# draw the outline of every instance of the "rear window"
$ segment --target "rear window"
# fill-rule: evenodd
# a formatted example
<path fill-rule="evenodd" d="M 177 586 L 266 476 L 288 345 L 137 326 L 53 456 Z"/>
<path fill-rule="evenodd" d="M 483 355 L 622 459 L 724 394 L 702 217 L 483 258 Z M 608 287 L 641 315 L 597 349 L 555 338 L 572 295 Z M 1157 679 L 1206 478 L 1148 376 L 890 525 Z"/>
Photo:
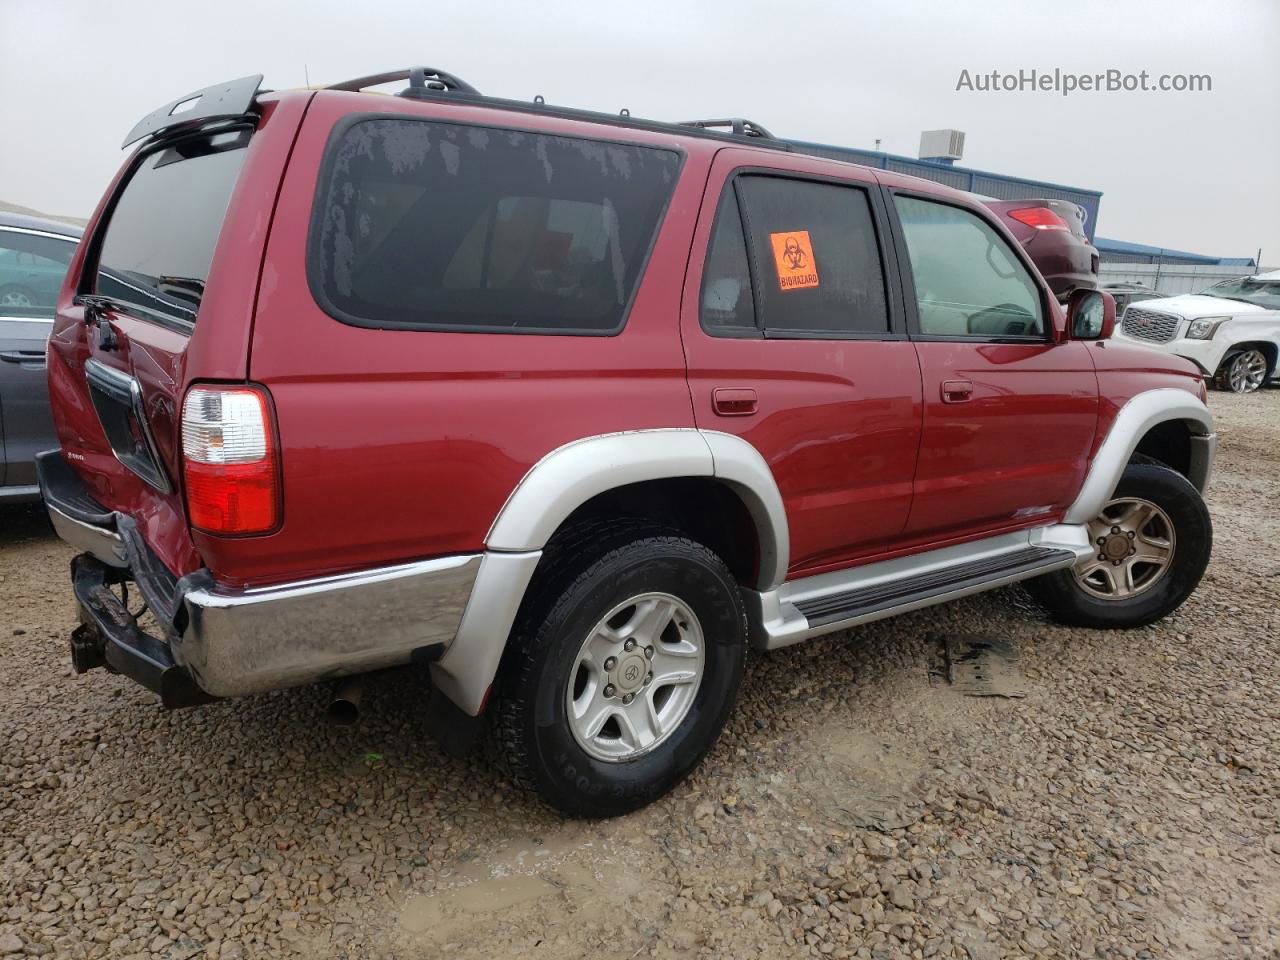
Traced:
<path fill-rule="evenodd" d="M 98 256 L 99 271 L 95 291 L 142 312 L 194 323 L 208 277 L 213 255 L 232 192 L 242 166 L 250 131 L 245 130 L 186 140 L 146 156 L 128 180 L 111 213 Z"/>
<path fill-rule="evenodd" d="M 664 149 L 425 120 L 363 119 L 337 132 L 321 174 L 310 237 L 309 278 L 317 301 L 338 320 L 368 327 L 483 332 L 608 334 L 620 331 L 679 172 L 680 154 Z"/>

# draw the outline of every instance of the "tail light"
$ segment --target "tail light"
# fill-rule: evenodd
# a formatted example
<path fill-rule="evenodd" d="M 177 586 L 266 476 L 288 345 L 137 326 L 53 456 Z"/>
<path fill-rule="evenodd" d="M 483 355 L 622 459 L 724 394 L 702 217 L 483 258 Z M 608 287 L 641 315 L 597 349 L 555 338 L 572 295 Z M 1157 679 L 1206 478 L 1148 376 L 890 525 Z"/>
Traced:
<path fill-rule="evenodd" d="M 275 528 L 280 521 L 279 462 L 265 394 L 253 388 L 205 386 L 192 388 L 186 395 L 182 415 L 182 436 L 185 488 L 191 526 L 214 534 L 239 534 L 262 533 Z"/>
<path fill-rule="evenodd" d="M 1033 207 L 1031 208 L 1022 208 L 1010 211 L 1008 215 L 1019 222 L 1039 230 L 1070 230 L 1068 224 L 1057 214 L 1047 207 Z"/>

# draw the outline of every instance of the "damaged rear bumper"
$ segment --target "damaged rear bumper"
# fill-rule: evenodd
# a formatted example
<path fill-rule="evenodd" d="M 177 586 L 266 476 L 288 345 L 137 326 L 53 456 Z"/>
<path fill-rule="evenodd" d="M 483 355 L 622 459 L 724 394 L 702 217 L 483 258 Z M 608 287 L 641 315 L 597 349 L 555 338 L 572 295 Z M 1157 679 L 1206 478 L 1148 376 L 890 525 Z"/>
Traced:
<path fill-rule="evenodd" d="M 52 523 L 61 537 L 82 552 L 73 562 L 72 577 L 82 623 L 73 640 L 73 659 L 78 670 L 107 665 L 159 694 L 166 707 L 186 706 L 218 697 L 240 696 L 410 663 L 438 660 L 457 633 L 483 559 L 482 555 L 452 556 L 270 586 L 238 589 L 217 585 L 206 570 L 176 579 L 154 556 L 128 516 L 105 509 L 93 499 L 57 450 L 37 457 L 42 492 Z M 165 636 L 157 638 L 144 631 L 111 586 L 134 582 Z"/>

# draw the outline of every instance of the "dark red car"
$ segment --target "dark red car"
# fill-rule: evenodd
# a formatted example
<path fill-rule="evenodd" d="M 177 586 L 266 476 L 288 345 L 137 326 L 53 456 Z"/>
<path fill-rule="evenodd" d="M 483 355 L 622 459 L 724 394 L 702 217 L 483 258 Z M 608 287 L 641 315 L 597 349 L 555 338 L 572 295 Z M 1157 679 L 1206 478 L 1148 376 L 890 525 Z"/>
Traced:
<path fill-rule="evenodd" d="M 1023 200 L 998 200 L 983 198 L 982 203 L 1003 218 L 1005 225 L 1027 252 L 1057 297 L 1064 302 L 1074 290 L 1092 290 L 1098 288 L 1099 253 L 1089 241 L 1085 231 L 1085 210 L 1071 201 L 1051 199 Z"/>
<path fill-rule="evenodd" d="M 563 810 L 594 817 L 630 810 L 668 791 L 706 755 L 733 707 L 746 655 L 1023 579 L 1065 623 L 1123 627 L 1149 623 L 1179 606 L 1200 581 L 1212 538 L 1203 500 L 1215 443 L 1202 378 L 1188 361 L 1109 343 L 1114 305 L 1105 293 L 1077 292 L 1065 313 L 1021 246 L 988 209 L 945 186 L 801 154 L 749 136 L 488 98 L 451 75 L 419 68 L 314 91 L 259 93 L 257 76 L 185 96 L 143 119 L 126 143 L 139 142 L 93 216 L 60 295 L 49 351 L 49 383 L 61 448 L 40 456 L 42 490 L 58 533 L 81 550 L 71 574 L 82 623 L 70 640 L 76 670 L 107 666 L 149 686 L 170 708 L 427 662 L 452 730 L 488 717 L 522 777 Z M 400 97 L 368 95 L 366 85 L 409 79 Z M 102 284 L 103 270 L 126 278 L 137 295 Z M 145 633 L 136 616 L 144 602 L 160 629 Z"/>

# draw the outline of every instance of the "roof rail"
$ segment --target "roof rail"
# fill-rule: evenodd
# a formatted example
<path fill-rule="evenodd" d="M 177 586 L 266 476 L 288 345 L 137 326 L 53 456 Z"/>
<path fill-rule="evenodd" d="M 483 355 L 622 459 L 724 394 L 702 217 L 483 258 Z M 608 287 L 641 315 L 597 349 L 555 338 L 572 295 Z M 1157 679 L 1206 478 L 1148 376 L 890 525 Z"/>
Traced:
<path fill-rule="evenodd" d="M 325 89 L 357 92 L 365 88 L 407 79 L 410 85 L 396 95 L 409 98 L 421 98 L 430 92 L 448 91 L 479 96 L 480 92 L 465 81 L 447 72 L 429 67 L 417 66 L 408 69 L 367 76 L 329 85 Z"/>
<path fill-rule="evenodd" d="M 704 120 L 682 121 L 680 125 L 712 130 L 726 128 L 734 135 L 755 138 L 776 139 L 769 131 L 760 124 L 744 118 L 725 118 Z"/>
<path fill-rule="evenodd" d="M 751 140 L 753 145 L 790 152 L 793 148 L 788 142 L 778 140 L 760 124 L 744 119 L 716 119 L 674 123 L 633 117 L 626 108 L 617 115 L 547 104 L 540 95 L 531 102 L 484 95 L 457 76 L 431 67 L 417 67 L 358 78 L 326 86 L 321 89 L 355 92 L 371 87 L 406 79 L 410 85 L 397 94 L 402 97 L 447 102 L 456 96 L 493 108 L 629 128 L 694 136 L 727 142 Z"/>
<path fill-rule="evenodd" d="M 183 129 L 193 129 L 213 122 L 239 120 L 249 115 L 263 78 L 261 73 L 212 86 L 189 93 L 166 104 L 146 116 L 133 127 L 122 144 L 122 149 L 140 140 Z"/>

